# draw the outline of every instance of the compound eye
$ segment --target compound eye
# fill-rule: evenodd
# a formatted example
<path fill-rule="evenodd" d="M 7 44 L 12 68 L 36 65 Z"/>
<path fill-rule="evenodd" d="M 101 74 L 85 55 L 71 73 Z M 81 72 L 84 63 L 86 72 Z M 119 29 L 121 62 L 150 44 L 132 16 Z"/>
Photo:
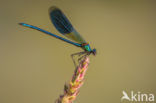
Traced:
<path fill-rule="evenodd" d="M 93 51 L 93 55 L 96 55 L 96 49 L 93 49 L 92 53 Z"/>

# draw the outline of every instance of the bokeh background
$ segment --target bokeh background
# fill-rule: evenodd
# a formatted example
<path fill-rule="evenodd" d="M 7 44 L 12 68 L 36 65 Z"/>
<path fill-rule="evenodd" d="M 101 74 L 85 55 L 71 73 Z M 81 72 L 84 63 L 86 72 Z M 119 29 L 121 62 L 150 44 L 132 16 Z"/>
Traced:
<path fill-rule="evenodd" d="M 60 8 L 66 15 L 79 33 L 89 42 L 92 47 L 97 49 L 97 57 L 90 56 L 90 63 L 85 80 L 85 83 L 80 90 L 80 94 L 74 103 L 121 103 L 122 91 L 124 90 L 128 93 L 133 90 L 134 92 L 149 93 L 156 94 L 156 26 L 156 4 L 155 0 L 110 0 L 0 0 L 0 103 L 53 103 L 63 92 L 64 83 L 69 81 L 74 71 L 74 66 L 70 57 L 70 54 L 81 51 L 80 49 L 37 31 L 27 28 L 19 26 L 18 23 L 23 22 L 35 25 L 56 34 L 61 36 L 52 24 L 49 18 L 48 11 L 49 7 L 54 5 Z"/>

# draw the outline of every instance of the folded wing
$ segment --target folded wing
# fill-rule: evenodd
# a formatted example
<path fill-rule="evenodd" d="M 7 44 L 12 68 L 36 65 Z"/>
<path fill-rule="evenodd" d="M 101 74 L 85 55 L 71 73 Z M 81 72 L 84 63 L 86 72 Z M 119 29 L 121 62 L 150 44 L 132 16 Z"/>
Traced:
<path fill-rule="evenodd" d="M 87 43 L 86 42 L 81 36 L 73 27 L 67 18 L 60 9 L 54 6 L 52 6 L 49 10 L 49 12 L 50 18 L 52 22 L 58 31 L 62 34 L 68 38 L 77 42 L 81 44 L 83 43 Z"/>

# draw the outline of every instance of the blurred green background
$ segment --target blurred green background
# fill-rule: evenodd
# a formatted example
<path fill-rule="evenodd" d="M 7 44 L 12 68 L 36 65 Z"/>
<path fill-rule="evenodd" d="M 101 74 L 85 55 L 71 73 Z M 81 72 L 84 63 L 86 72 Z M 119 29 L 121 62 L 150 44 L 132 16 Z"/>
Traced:
<path fill-rule="evenodd" d="M 64 83 L 69 81 L 74 71 L 74 66 L 70 57 L 70 54 L 81 51 L 81 49 L 34 30 L 17 25 L 19 22 L 23 22 L 35 25 L 56 34 L 61 36 L 52 24 L 49 18 L 48 11 L 49 7 L 54 5 L 60 8 L 64 12 L 78 32 L 90 43 L 91 47 L 97 49 L 97 57 L 90 56 L 90 63 L 85 80 L 85 83 L 80 90 L 80 93 L 75 102 L 76 103 L 121 103 L 122 91 L 124 90 L 128 92 L 132 91 L 144 93 L 151 93 L 156 94 L 156 74 L 155 76 L 156 70 L 156 4 L 155 0 L 110 0 L 0 0 L 0 75 L 0 103 L 53 103 L 63 92 Z"/>

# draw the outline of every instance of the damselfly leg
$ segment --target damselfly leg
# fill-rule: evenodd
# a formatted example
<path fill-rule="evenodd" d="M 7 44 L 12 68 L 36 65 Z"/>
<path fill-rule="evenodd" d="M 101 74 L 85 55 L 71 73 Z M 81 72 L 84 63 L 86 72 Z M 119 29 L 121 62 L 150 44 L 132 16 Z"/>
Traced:
<path fill-rule="evenodd" d="M 78 60 L 77 60 L 79 64 L 79 59 L 83 57 L 85 53 L 86 55 L 86 53 L 84 50 L 83 52 L 79 52 L 77 53 L 71 54 L 71 57 L 75 67 L 77 67 L 76 62 L 74 57 L 77 56 L 78 56 Z M 82 57 L 82 55 L 83 55 L 83 56 Z M 81 56 L 81 57 L 80 58 L 80 56 Z"/>

